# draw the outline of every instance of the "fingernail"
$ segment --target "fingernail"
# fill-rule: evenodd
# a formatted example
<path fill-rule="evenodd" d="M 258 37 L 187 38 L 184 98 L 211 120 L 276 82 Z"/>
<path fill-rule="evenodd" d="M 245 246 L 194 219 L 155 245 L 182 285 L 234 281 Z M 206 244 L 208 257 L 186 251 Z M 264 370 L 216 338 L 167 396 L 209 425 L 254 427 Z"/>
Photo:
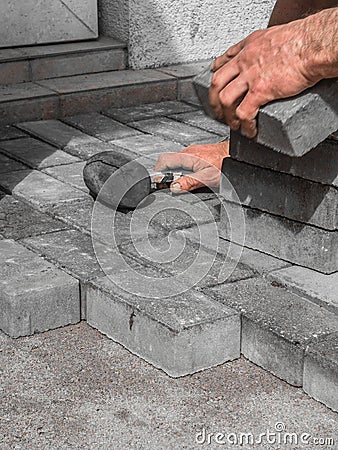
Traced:
<path fill-rule="evenodd" d="M 181 187 L 180 183 L 175 182 L 177 183 L 172 183 L 170 187 L 172 193 L 180 193 L 184 191 L 181 188 Z"/>

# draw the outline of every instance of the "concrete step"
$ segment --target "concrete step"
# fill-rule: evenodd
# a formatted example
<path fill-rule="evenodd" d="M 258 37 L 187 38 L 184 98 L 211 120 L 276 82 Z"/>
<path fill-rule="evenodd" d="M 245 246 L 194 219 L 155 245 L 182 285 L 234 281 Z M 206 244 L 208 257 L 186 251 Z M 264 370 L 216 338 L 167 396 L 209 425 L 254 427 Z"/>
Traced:
<path fill-rule="evenodd" d="M 136 71 L 128 70 L 103 72 L 92 74 L 48 79 L 34 82 L 0 85 L 0 125 L 30 120 L 53 119 L 86 112 L 101 111 L 113 107 L 134 106 L 143 104 L 168 100 L 177 100 L 177 78 L 152 69 Z"/>
<path fill-rule="evenodd" d="M 8 84 L 33 81 L 44 79 L 100 72 L 125 69 L 127 62 L 127 49 L 125 44 L 112 38 L 102 37 L 97 40 L 72 43 L 48 45 L 40 45 L 10 49 L 0 49 L 0 84 Z"/>

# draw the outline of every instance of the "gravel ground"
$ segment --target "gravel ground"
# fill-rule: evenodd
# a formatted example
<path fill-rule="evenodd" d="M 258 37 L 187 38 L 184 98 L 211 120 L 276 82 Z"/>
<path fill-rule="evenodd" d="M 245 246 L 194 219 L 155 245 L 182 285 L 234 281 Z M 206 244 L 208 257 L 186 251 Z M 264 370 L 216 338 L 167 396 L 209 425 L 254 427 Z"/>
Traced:
<path fill-rule="evenodd" d="M 258 441 L 260 433 L 276 433 L 276 426 L 290 433 L 298 433 L 298 439 L 304 432 L 312 436 L 304 443 L 284 445 L 285 432 L 270 436 L 270 445 L 264 435 L 261 442 L 250 446 L 245 443 L 240 448 L 292 449 L 305 448 L 338 448 L 333 445 L 315 445 L 313 438 L 333 438 L 338 446 L 338 415 L 307 396 L 299 389 L 290 386 L 246 360 L 242 359 L 180 379 L 172 379 L 85 324 L 75 325 L 26 338 L 13 340 L 0 333 L 1 386 L 0 449 L 122 449 L 159 449 L 163 450 L 236 448 L 240 445 L 232 445 L 236 437 L 240 441 L 240 433 L 252 433 Z M 223 436 L 214 436 L 203 444 L 203 428 L 209 433 L 221 432 Z M 278 443 L 279 435 L 282 443 Z"/>

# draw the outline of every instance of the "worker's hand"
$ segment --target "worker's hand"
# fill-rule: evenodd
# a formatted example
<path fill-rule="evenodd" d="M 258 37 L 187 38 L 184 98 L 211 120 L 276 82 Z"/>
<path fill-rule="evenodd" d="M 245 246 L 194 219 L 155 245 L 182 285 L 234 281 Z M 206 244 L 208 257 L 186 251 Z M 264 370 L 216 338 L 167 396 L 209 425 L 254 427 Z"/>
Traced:
<path fill-rule="evenodd" d="M 330 49 L 324 49 L 324 42 L 318 38 L 328 27 L 324 21 L 326 15 L 322 12 L 306 18 L 285 24 L 254 32 L 245 39 L 230 48 L 221 56 L 215 60 L 213 68 L 215 72 L 212 79 L 212 83 L 209 93 L 210 103 L 214 110 L 217 119 L 225 122 L 234 130 L 240 129 L 243 134 L 251 138 L 255 136 L 257 131 L 255 118 L 260 106 L 274 100 L 293 96 L 315 84 L 324 76 L 317 69 L 321 63 L 318 54 L 325 58 Z M 332 29 L 336 29 L 336 25 L 332 24 Z"/>
<path fill-rule="evenodd" d="M 173 193 L 178 194 L 193 190 L 204 186 L 211 187 L 218 187 L 220 182 L 220 173 L 223 159 L 229 156 L 229 141 L 215 144 L 199 145 L 192 145 L 179 152 L 168 153 L 160 155 L 154 169 L 156 171 L 163 171 L 181 168 L 189 170 L 195 173 L 182 177 L 172 183 L 170 188 Z"/>

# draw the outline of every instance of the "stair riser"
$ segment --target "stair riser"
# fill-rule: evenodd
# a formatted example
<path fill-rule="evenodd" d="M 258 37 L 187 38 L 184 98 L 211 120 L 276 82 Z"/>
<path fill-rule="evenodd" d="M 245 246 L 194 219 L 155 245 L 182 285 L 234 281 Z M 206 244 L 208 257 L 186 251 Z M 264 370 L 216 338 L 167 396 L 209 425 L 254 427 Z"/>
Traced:
<path fill-rule="evenodd" d="M 53 78 L 109 71 L 122 70 L 126 68 L 127 64 L 127 52 L 123 49 L 115 49 L 111 50 L 105 50 L 93 52 L 83 52 L 76 54 L 62 55 L 0 63 L 0 84 L 9 84 Z"/>

